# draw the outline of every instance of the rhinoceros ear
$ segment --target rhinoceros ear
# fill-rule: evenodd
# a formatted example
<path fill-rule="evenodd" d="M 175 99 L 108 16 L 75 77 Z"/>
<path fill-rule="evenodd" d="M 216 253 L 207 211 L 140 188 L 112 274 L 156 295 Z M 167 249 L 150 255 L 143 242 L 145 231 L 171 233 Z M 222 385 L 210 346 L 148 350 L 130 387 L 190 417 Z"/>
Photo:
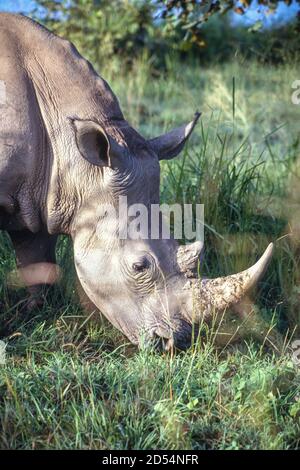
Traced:
<path fill-rule="evenodd" d="M 184 125 L 156 138 L 152 139 L 148 141 L 151 146 L 158 156 L 159 160 L 167 160 L 171 159 L 175 157 L 180 153 L 193 130 L 198 120 L 201 115 L 201 113 L 196 112 L 193 120 L 188 124 Z"/>
<path fill-rule="evenodd" d="M 111 148 L 113 144 L 112 140 L 98 123 L 90 120 L 81 120 L 75 119 L 71 121 L 75 131 L 75 137 L 77 146 L 83 158 L 84 158 L 92 164 L 103 167 L 105 166 L 112 167 L 112 155 Z"/>

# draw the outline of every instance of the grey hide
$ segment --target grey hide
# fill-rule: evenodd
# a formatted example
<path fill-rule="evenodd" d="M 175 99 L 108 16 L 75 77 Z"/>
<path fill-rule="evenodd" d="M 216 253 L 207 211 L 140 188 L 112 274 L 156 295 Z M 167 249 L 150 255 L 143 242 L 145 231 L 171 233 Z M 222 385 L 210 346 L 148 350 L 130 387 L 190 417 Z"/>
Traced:
<path fill-rule="evenodd" d="M 73 241 L 76 271 L 84 291 L 97 308 L 135 344 L 159 337 L 166 350 L 173 345 L 184 348 L 190 341 L 193 321 L 198 322 L 202 311 L 224 308 L 237 301 L 244 295 L 251 283 L 242 284 L 241 279 L 225 278 L 210 284 L 207 294 L 203 284 L 196 280 L 188 281 L 185 275 L 193 264 L 193 270 L 201 248 L 198 244 L 179 249 L 176 240 L 120 240 L 118 234 L 121 226 L 128 222 L 110 215 L 104 208 L 107 204 L 115 208 L 119 196 L 127 196 L 128 204 L 141 203 L 148 207 L 159 202 L 160 167 L 159 160 L 173 158 L 181 151 L 200 116 L 196 114 L 193 121 L 162 136 L 147 141 L 128 124 L 110 87 L 95 71 L 91 64 L 82 57 L 71 43 L 56 36 L 35 22 L 23 16 L 0 13 L 0 79 L 1 89 L 0 112 L 0 229 L 7 231 L 15 248 L 18 267 L 32 295 L 36 295 L 40 285 L 54 282 L 55 278 L 51 267 L 55 266 L 55 245 L 58 234 L 68 234 Z M 195 316 L 193 297 L 196 292 L 201 309 Z M 263 260 L 264 268 L 271 254 L 269 250 Z M 233 297 L 238 282 L 238 294 Z M 256 281 L 260 277 L 252 273 Z"/>

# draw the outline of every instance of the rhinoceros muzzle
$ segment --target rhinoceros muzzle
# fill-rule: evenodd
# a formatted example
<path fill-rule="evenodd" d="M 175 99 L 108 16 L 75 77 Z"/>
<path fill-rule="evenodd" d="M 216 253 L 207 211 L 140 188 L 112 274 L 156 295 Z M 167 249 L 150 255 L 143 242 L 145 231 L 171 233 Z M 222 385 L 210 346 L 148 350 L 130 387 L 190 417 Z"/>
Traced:
<path fill-rule="evenodd" d="M 198 335 L 200 325 L 204 322 L 208 322 L 213 318 L 220 319 L 227 310 L 234 310 L 249 294 L 253 290 L 264 274 L 272 256 L 273 244 L 269 245 L 260 259 L 251 267 L 239 273 L 213 279 L 201 279 L 196 275 L 203 246 L 199 241 L 192 244 L 179 247 L 177 251 L 177 262 L 179 275 L 169 280 L 167 300 L 168 308 L 164 304 L 162 295 L 158 296 L 160 300 L 155 306 L 157 323 L 148 332 L 150 343 L 155 345 L 161 351 L 168 351 L 175 347 L 183 350 L 190 346 L 193 341 Z"/>

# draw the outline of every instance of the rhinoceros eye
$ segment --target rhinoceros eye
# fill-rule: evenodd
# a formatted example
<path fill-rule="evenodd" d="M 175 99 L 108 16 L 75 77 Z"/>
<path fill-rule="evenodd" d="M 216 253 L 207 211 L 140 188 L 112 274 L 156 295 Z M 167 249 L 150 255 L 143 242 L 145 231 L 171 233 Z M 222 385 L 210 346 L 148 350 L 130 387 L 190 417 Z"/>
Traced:
<path fill-rule="evenodd" d="M 143 295 L 148 293 L 154 288 L 157 281 L 159 277 L 159 270 L 155 258 L 149 253 L 143 253 L 138 256 L 134 257 L 128 265 L 124 264 L 124 272 L 126 281 L 132 290 L 143 294 Z"/>
<path fill-rule="evenodd" d="M 139 260 L 135 262 L 132 264 L 132 268 L 135 273 L 140 273 L 146 271 L 150 266 L 150 260 L 146 257 L 144 257 Z"/>

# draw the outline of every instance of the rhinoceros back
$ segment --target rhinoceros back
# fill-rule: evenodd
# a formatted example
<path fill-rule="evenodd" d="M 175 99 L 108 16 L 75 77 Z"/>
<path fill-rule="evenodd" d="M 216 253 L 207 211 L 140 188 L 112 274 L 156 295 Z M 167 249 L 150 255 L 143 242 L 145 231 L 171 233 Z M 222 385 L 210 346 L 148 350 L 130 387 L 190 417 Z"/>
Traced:
<path fill-rule="evenodd" d="M 68 166 L 73 155 L 66 155 L 65 149 L 69 148 L 72 138 L 69 118 L 93 119 L 103 124 L 109 132 L 118 137 L 114 122 L 119 126 L 124 119 L 117 100 L 107 83 L 97 74 L 89 62 L 84 59 L 70 42 L 56 36 L 35 22 L 23 16 L 0 13 L 0 81 L 1 85 L 0 120 L 0 229 L 1 227 L 1 201 L 5 200 L 7 194 L 13 195 L 18 201 L 22 215 L 15 225 L 23 225 L 33 231 L 39 230 L 42 217 L 40 207 L 43 200 L 44 206 L 51 172 L 57 171 L 57 161 L 61 158 L 69 159 Z M 58 196 L 51 194 L 52 201 Z"/>

